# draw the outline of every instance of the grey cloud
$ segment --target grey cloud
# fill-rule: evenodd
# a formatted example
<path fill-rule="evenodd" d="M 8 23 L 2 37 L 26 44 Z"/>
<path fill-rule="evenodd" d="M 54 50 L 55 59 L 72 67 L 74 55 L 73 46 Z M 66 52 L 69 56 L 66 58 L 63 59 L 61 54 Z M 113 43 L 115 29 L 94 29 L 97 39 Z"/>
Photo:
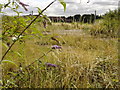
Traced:
<path fill-rule="evenodd" d="M 112 2 L 108 1 L 110 2 L 96 2 L 92 3 L 95 4 L 103 6 L 112 5 L 117 6 L 117 2 L 113 1 Z"/>
<path fill-rule="evenodd" d="M 54 13 L 58 15 L 62 15 L 71 16 L 77 14 L 81 14 L 88 13 L 89 14 L 94 13 L 94 10 L 90 8 L 90 7 L 86 5 L 87 6 L 82 6 L 77 4 L 73 5 L 71 5 L 71 4 L 67 6 L 67 10 L 64 12 L 62 8 L 56 7 L 58 5 L 54 6 L 55 8 L 54 9 L 56 10 L 52 11 L 52 13 Z M 50 10 L 49 8 L 48 13 L 50 13 L 51 11 Z"/>
<path fill-rule="evenodd" d="M 66 16 L 71 16 L 77 14 L 82 14 L 80 15 L 85 14 L 89 14 L 94 13 L 95 10 L 97 10 L 97 14 L 102 14 L 106 12 L 107 10 L 112 9 L 112 10 L 116 8 L 117 8 L 118 1 L 116 0 L 112 0 L 108 2 L 108 0 L 103 1 L 105 2 L 101 1 L 101 2 L 97 0 L 92 3 L 92 1 L 92 0 L 91 1 L 91 3 L 87 4 L 87 3 L 82 4 L 84 3 L 81 4 L 77 3 L 72 4 L 68 3 L 67 4 L 67 8 L 65 12 L 64 11 L 63 7 L 57 2 L 55 3 L 46 10 L 48 11 L 45 11 L 45 15 L 46 14 L 50 16 L 61 16 L 59 15 Z M 27 15 L 30 14 L 31 10 L 32 12 L 33 10 L 34 14 L 37 14 L 37 9 L 33 7 L 28 7 L 29 12 L 28 10 L 27 12 L 22 8 L 20 8 L 19 11 L 23 11 L 24 15 L 27 14 Z M 12 14 L 13 14 L 13 12 L 7 9 L 6 12 Z"/>

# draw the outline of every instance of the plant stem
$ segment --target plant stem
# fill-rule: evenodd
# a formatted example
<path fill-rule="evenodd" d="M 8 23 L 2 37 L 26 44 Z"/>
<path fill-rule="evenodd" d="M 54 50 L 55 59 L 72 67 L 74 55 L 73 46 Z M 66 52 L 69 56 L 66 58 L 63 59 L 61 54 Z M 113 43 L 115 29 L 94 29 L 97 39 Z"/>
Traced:
<path fill-rule="evenodd" d="M 36 60 L 32 62 L 32 63 L 25 67 L 25 69 L 32 65 L 33 64 L 37 61 L 45 56 L 53 50 L 51 49 L 48 51 Z"/>
<path fill-rule="evenodd" d="M 53 50 L 51 49 L 47 51 L 47 52 L 37 59 L 30 64 L 23 69 L 26 70 L 37 61 L 38 61 L 45 56 Z M 23 72 L 20 72 L 16 74 L 21 74 Z M 15 76 L 14 79 L 18 77 L 16 76 Z"/>
<path fill-rule="evenodd" d="M 30 23 L 30 24 L 26 26 L 24 30 L 19 34 L 16 41 L 14 41 L 4 54 L 2 57 L 1 61 L 0 62 L 1 63 L 7 54 L 13 46 L 19 39 L 22 34 L 33 24 L 33 21 L 34 23 L 36 19 L 48 8 L 57 0 L 55 0 L 52 2 L 39 13 Z"/>

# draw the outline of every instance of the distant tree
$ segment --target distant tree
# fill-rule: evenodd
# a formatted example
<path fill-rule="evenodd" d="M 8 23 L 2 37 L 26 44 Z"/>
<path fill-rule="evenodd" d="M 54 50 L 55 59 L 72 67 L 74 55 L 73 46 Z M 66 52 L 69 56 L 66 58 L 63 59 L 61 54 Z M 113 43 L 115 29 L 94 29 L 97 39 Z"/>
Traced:
<path fill-rule="evenodd" d="M 79 22 L 80 22 L 81 15 L 79 14 L 78 14 L 74 16 L 74 21 Z"/>

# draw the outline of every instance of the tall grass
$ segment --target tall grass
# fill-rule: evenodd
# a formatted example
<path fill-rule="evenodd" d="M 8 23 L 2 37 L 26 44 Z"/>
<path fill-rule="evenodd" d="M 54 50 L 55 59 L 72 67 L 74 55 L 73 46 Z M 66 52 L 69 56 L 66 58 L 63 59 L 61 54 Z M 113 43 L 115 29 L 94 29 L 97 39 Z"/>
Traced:
<path fill-rule="evenodd" d="M 43 28 L 42 29 L 43 25 L 42 23 L 36 22 L 28 31 L 24 33 L 24 38 L 23 38 L 21 43 L 17 42 L 5 58 L 5 60 L 10 60 L 14 62 L 15 64 L 6 63 L 2 63 L 3 70 L 2 73 L 2 87 L 5 88 L 19 87 L 20 88 L 118 88 L 120 87 L 119 82 L 118 75 L 119 77 L 118 70 L 118 42 L 117 38 L 108 38 L 107 34 L 111 35 L 111 34 L 117 36 L 114 32 L 110 34 L 108 28 L 104 25 L 105 20 L 100 20 L 100 22 L 96 22 L 95 24 L 67 23 L 54 23 L 51 25 L 48 24 L 47 28 Z M 58 45 L 62 47 L 62 49 L 52 49 L 53 44 L 54 45 Z M 11 37 L 3 39 L 7 46 L 7 41 L 12 42 Z M 81 31 L 83 32 L 78 32 L 77 34 L 71 31 L 68 31 L 72 29 L 76 29 L 79 31 L 83 30 Z M 59 31 L 63 31 L 61 30 L 71 32 L 71 34 L 67 33 L 61 35 Z M 47 67 L 46 63 L 49 63 L 57 65 L 56 67 L 48 66 Z M 118 28 L 117 25 L 112 28 L 113 32 Z M 58 39 L 59 43 L 52 39 L 53 38 Z M 6 48 L 7 47 L 3 47 L 3 53 L 5 52 Z M 104 34 L 106 38 L 102 38 L 100 37 L 104 37 L 102 32 L 106 33 Z M 36 59 L 36 63 L 30 64 L 35 61 Z M 35 31 L 37 32 L 33 32 L 33 28 Z M 92 35 L 89 34 L 90 31 Z M 26 66 L 31 65 L 28 67 Z"/>
<path fill-rule="evenodd" d="M 40 57 L 41 55 L 49 50 L 53 44 L 57 44 L 57 42 L 51 40 L 49 35 L 49 37 L 40 38 L 32 37 L 30 39 L 26 39 L 25 41 L 26 42 L 21 45 L 18 43 L 14 46 L 12 50 L 17 52 L 17 51 L 22 54 L 22 57 L 18 56 L 14 53 L 10 52 L 6 58 L 7 59 L 13 60 L 18 66 L 18 67 L 15 67 L 11 65 L 5 65 L 6 69 L 4 67 L 3 75 L 4 87 L 16 87 L 27 88 L 25 87 L 34 88 L 64 88 L 117 88 L 118 86 L 117 65 L 118 61 L 117 60 L 117 40 L 115 39 L 103 39 L 91 37 L 86 37 L 86 35 L 79 36 L 69 35 L 61 35 L 62 38 L 63 38 L 66 43 L 62 45 L 62 50 L 54 50 L 39 60 L 43 63 L 37 62 L 35 63 L 25 70 L 24 71 L 24 67 L 28 65 L 32 62 Z M 52 63 L 58 65 L 58 67 L 48 67 L 44 64 L 47 62 Z M 19 70 L 20 67 L 19 66 L 20 62 L 21 63 L 23 70 L 21 74 Z M 61 43 L 64 41 L 60 39 L 59 39 Z M 42 44 L 47 42 L 49 44 L 43 45 L 45 44 Z M 15 73 L 13 74 L 9 73 L 11 72 Z M 17 77 L 16 75 L 19 73 L 20 73 Z M 53 37 L 55 36 L 50 36 Z"/>
<path fill-rule="evenodd" d="M 93 28 L 92 26 L 90 30 L 89 28 L 89 30 L 91 34 L 91 35 L 103 37 L 107 38 L 105 37 L 110 37 L 114 38 L 118 37 L 119 23 L 120 25 L 119 20 L 119 14 L 118 10 L 111 11 L 110 9 L 110 11 L 106 13 L 103 17 L 104 19 L 102 20 L 98 20 L 93 26 Z"/>

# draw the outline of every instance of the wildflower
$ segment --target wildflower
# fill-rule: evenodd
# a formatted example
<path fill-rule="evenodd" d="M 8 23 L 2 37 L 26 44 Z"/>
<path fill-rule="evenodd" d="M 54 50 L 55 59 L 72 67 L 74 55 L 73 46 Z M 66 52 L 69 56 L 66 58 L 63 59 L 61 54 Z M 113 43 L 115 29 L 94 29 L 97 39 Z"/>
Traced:
<path fill-rule="evenodd" d="M 57 65 L 49 63 L 45 63 L 46 66 L 51 67 L 59 67 Z"/>
<path fill-rule="evenodd" d="M 12 41 L 15 41 L 19 38 L 16 37 L 12 37 Z"/>
<path fill-rule="evenodd" d="M 19 2 L 20 6 L 21 4 L 23 8 L 27 11 L 29 10 L 24 6 L 29 6 L 29 5 L 22 3 L 24 2 Z"/>
<path fill-rule="evenodd" d="M 62 47 L 57 45 L 53 45 L 52 48 L 53 49 L 62 49 Z"/>
<path fill-rule="evenodd" d="M 18 40 L 18 36 L 16 35 L 12 37 L 12 41 L 14 41 Z M 19 38 L 22 38 L 24 36 L 20 35 Z"/>

